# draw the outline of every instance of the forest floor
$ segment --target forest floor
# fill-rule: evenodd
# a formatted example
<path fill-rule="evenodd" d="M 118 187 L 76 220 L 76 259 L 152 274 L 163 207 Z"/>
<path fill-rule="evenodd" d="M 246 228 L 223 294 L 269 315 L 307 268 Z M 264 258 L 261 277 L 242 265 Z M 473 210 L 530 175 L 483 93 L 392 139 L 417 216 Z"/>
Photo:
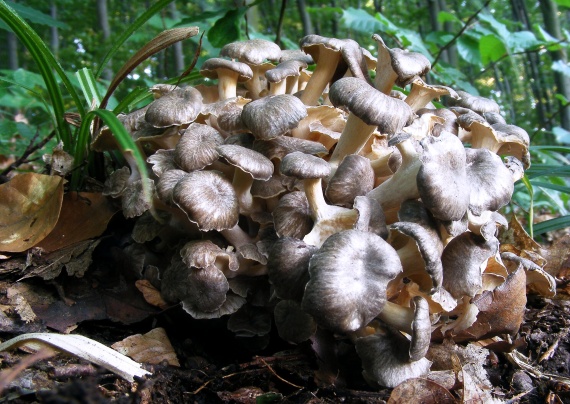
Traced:
<path fill-rule="evenodd" d="M 438 371 L 437 350 L 443 348 L 457 353 L 461 363 L 453 367 L 452 378 L 415 379 L 394 389 L 372 389 L 364 381 L 352 344 L 340 340 L 336 342 L 337 367 L 333 370 L 319 362 L 310 341 L 297 345 L 284 343 L 274 331 L 262 337 L 237 337 L 226 328 L 227 319 L 194 320 L 178 306 L 160 309 L 147 303 L 134 283 L 136 269 L 132 257 L 125 253 L 132 224 L 115 215 L 103 236 L 57 259 L 68 267 L 85 273 L 80 277 L 67 275 L 64 271 L 48 273 L 55 264 L 41 265 L 43 258 L 30 253 L 13 255 L 0 261 L 0 342 L 29 332 L 54 332 L 80 334 L 109 346 L 128 337 L 160 328 L 168 335 L 165 345 L 147 349 L 150 358 L 156 363 L 143 365 L 151 374 L 132 383 L 100 367 L 71 355 L 49 351 L 11 350 L 0 352 L 0 382 L 11 380 L 0 395 L 0 403 L 103 403 L 107 402 L 126 403 L 301 403 L 458 402 L 488 402 L 561 403 L 570 402 L 570 283 L 569 235 L 562 233 L 548 247 L 558 250 L 557 295 L 551 298 L 529 295 L 524 320 L 517 334 L 478 342 L 457 344 L 451 341 L 434 345 L 427 356 L 435 362 L 432 371 Z M 86 271 L 85 252 L 91 254 L 92 262 Z M 467 361 L 475 368 L 469 369 Z"/>

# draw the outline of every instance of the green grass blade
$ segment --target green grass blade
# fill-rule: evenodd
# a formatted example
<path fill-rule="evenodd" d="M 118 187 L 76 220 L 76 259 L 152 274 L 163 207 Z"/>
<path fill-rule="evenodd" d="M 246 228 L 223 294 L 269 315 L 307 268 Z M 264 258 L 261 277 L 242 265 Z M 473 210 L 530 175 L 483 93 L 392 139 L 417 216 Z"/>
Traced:
<path fill-rule="evenodd" d="M 534 225 L 534 230 L 535 234 L 542 234 L 553 231 L 565 228 L 570 226 L 570 215 L 548 220 Z"/>
<path fill-rule="evenodd" d="M 566 146 L 563 146 L 546 145 L 542 146 L 530 146 L 529 150 L 532 151 L 551 151 L 563 153 L 570 153 L 570 147 Z"/>
<path fill-rule="evenodd" d="M 570 187 L 546 182 L 536 181 L 530 181 L 530 182 L 533 186 L 550 189 L 561 192 L 565 193 L 570 194 Z"/>
<path fill-rule="evenodd" d="M 130 36 L 153 16 L 174 0 L 159 0 L 151 6 L 148 10 L 127 26 L 125 30 L 118 38 L 114 39 L 112 48 L 108 51 L 95 74 L 95 78 L 99 78 L 103 70 L 109 61 L 121 46 Z"/>
<path fill-rule="evenodd" d="M 82 68 L 75 73 L 78 79 L 85 98 L 89 102 L 88 108 L 93 108 L 99 105 L 101 101 L 101 97 L 97 89 L 97 85 L 96 80 L 93 74 L 91 69 L 86 68 Z"/>
<path fill-rule="evenodd" d="M 534 238 L 533 219 L 534 221 L 534 193 L 533 186 L 529 180 L 529 179 L 525 173 L 521 180 L 527 189 L 530 197 L 530 203 L 528 215 L 529 215 L 528 219 L 529 225 L 529 234 L 531 238 Z"/>
<path fill-rule="evenodd" d="M 535 164 L 529 168 L 525 173 L 528 178 L 533 178 L 541 176 L 552 176 L 550 175 L 559 176 L 570 176 L 570 167 L 568 166 L 555 165 L 543 164 Z"/>

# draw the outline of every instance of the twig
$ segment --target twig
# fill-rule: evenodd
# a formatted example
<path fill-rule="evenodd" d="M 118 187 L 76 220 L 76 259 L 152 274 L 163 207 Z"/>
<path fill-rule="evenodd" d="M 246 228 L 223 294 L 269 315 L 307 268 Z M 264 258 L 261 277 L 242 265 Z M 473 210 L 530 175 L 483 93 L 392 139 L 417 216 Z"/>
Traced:
<path fill-rule="evenodd" d="M 305 387 L 300 386 L 290 382 L 278 375 L 266 361 L 262 358 L 260 358 L 260 359 L 269 370 L 279 379 L 287 384 L 299 389 L 303 389 Z"/>
<path fill-rule="evenodd" d="M 479 13 L 489 5 L 492 0 L 487 0 L 481 8 L 474 14 L 470 17 L 460 31 L 447 43 L 440 49 L 434 60 L 432 64 L 432 68 L 437 64 L 443 52 L 453 45 L 459 38 L 469 27 L 470 23 L 476 18 Z"/>
<path fill-rule="evenodd" d="M 23 154 L 15 162 L 11 164 L 5 169 L 0 173 L 0 177 L 3 177 L 22 164 L 30 161 L 26 159 L 31 155 L 31 154 L 45 146 L 55 135 L 56 131 L 54 130 L 40 142 L 34 145 L 35 140 L 39 137 L 39 133 L 37 130 L 32 138 L 29 144 Z"/>
<path fill-rule="evenodd" d="M 206 31 L 203 31 L 200 37 L 199 43 L 193 59 L 189 67 L 183 72 L 181 74 L 176 84 L 176 87 L 178 87 L 182 79 L 188 75 L 194 68 L 195 67 L 198 60 L 201 52 L 202 44 L 203 37 Z"/>

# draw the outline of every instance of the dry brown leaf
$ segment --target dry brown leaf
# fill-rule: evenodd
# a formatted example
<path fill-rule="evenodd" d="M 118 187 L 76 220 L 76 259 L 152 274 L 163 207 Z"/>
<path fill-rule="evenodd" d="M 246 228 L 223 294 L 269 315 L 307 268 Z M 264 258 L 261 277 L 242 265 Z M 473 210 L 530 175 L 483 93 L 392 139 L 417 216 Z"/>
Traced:
<path fill-rule="evenodd" d="M 45 239 L 36 245 L 41 248 L 46 252 L 52 252 L 82 241 L 96 237 L 102 234 L 106 229 L 108 223 L 112 217 L 119 209 L 112 204 L 109 200 L 100 193 L 84 193 L 68 192 L 64 197 L 60 216 L 52 232 Z"/>
<path fill-rule="evenodd" d="M 431 380 L 420 378 L 413 378 L 406 381 L 394 388 L 388 400 L 388 404 L 400 404 L 415 403 L 430 404 L 451 403 L 455 403 L 456 401 L 452 394 L 447 389 L 435 382 Z"/>
<path fill-rule="evenodd" d="M 156 328 L 143 335 L 139 334 L 133 335 L 112 345 L 112 348 L 125 355 L 126 355 L 139 362 L 154 364 L 158 364 L 165 361 L 170 365 L 179 367 L 180 365 L 173 348 L 163 328 Z"/>
<path fill-rule="evenodd" d="M 32 306 L 42 303 L 47 303 L 48 304 L 54 301 L 53 297 L 43 288 L 27 284 L 22 282 L 18 282 L 11 285 L 5 292 L 10 304 L 23 321 L 27 323 L 30 323 L 36 320 L 37 314 Z"/>
<path fill-rule="evenodd" d="M 154 306 L 158 307 L 162 309 L 166 309 L 169 305 L 162 297 L 159 290 L 152 285 L 150 281 L 146 280 L 137 280 L 135 283 L 136 288 L 142 293 L 144 298 L 146 302 Z"/>
<path fill-rule="evenodd" d="M 0 251 L 13 252 L 22 252 L 34 246 L 51 232 L 57 222 L 62 204 L 64 179 L 57 176 L 51 176 L 33 173 L 24 173 L 16 176 L 7 183 L 0 185 Z"/>

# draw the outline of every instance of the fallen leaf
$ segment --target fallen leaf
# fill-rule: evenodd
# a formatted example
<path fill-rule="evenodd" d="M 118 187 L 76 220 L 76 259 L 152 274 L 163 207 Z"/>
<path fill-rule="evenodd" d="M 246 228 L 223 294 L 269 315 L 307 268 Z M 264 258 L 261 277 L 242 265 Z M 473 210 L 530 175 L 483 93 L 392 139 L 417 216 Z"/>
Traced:
<path fill-rule="evenodd" d="M 121 353 L 130 357 L 139 362 L 154 364 L 159 364 L 165 360 L 169 365 L 179 367 L 180 365 L 173 348 L 164 329 L 162 328 L 156 328 L 143 335 L 139 334 L 130 336 L 112 345 L 112 348 Z"/>
<path fill-rule="evenodd" d="M 52 252 L 69 246 L 76 243 L 99 236 L 105 231 L 110 220 L 119 209 L 112 204 L 108 199 L 100 193 L 86 193 L 68 192 L 63 198 L 61 213 L 55 227 L 47 237 L 36 245 L 46 252 Z"/>
<path fill-rule="evenodd" d="M 445 388 L 434 381 L 422 378 L 413 378 L 406 381 L 394 388 L 387 402 L 389 404 L 405 404 L 412 402 L 426 404 L 455 403 L 456 401 L 453 395 Z"/>
<path fill-rule="evenodd" d="M 62 177 L 45 175 L 33 173 L 24 173 L 16 176 L 7 183 L 0 185 L 0 251 L 13 252 L 22 252 L 34 246 L 51 232 L 57 222 L 62 204 L 64 181 Z"/>
<path fill-rule="evenodd" d="M 145 279 L 143 280 L 137 280 L 135 283 L 136 288 L 142 293 L 144 298 L 146 302 L 154 306 L 158 307 L 162 309 L 166 309 L 169 305 L 162 297 L 159 290 L 152 285 L 150 281 Z"/>

